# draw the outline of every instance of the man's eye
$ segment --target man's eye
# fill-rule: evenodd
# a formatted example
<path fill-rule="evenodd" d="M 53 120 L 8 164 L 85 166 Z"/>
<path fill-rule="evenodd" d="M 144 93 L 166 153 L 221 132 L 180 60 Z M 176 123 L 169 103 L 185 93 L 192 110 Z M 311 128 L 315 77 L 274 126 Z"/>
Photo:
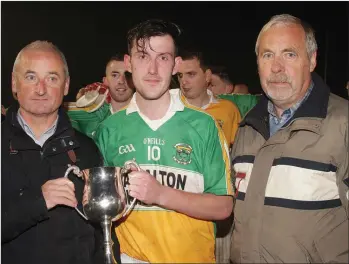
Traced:
<path fill-rule="evenodd" d="M 263 56 L 264 59 L 268 59 L 272 58 L 272 54 L 270 53 L 267 53 L 263 54 Z"/>
<path fill-rule="evenodd" d="M 54 82 L 55 82 L 59 79 L 58 78 L 54 76 L 50 76 L 49 79 L 49 81 Z"/>
<path fill-rule="evenodd" d="M 168 57 L 166 56 L 162 56 L 160 57 L 162 61 L 168 61 Z"/>
<path fill-rule="evenodd" d="M 297 55 L 295 53 L 291 52 L 287 52 L 286 54 L 285 52 L 285 57 L 291 59 L 296 58 Z"/>
<path fill-rule="evenodd" d="M 35 81 L 36 79 L 35 75 L 31 75 L 33 74 L 29 75 L 26 75 L 25 78 L 26 80 L 31 81 Z"/>
<path fill-rule="evenodd" d="M 117 74 L 112 74 L 112 77 L 115 78 L 119 78 L 120 74 L 115 73 Z"/>

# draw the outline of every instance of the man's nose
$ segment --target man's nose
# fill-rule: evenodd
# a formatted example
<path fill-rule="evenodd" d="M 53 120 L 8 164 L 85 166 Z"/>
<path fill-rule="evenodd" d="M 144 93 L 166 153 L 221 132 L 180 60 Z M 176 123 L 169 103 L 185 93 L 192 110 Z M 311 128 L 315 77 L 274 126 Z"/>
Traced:
<path fill-rule="evenodd" d="M 37 83 L 36 88 L 36 93 L 40 95 L 42 95 L 46 94 L 47 90 L 47 89 L 46 85 L 45 80 L 41 80 Z"/>

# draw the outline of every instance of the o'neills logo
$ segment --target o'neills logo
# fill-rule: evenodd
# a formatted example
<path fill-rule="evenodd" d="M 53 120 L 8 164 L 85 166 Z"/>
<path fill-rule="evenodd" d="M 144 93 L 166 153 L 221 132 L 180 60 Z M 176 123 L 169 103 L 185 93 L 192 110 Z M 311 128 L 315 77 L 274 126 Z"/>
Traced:
<path fill-rule="evenodd" d="M 179 143 L 174 146 L 174 147 L 176 150 L 176 152 L 173 158 L 177 163 L 186 165 L 191 163 L 191 158 L 192 148 L 190 145 L 183 143 Z"/>

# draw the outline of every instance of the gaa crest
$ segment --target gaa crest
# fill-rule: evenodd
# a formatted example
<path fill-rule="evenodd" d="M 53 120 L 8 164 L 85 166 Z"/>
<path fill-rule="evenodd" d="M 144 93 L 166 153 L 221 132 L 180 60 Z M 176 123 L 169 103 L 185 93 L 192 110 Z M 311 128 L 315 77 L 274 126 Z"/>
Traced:
<path fill-rule="evenodd" d="M 175 156 L 174 154 L 173 158 L 177 163 L 186 165 L 191 163 L 191 158 L 192 148 L 190 145 L 183 143 L 179 143 L 174 146 L 174 147 L 176 151 Z"/>

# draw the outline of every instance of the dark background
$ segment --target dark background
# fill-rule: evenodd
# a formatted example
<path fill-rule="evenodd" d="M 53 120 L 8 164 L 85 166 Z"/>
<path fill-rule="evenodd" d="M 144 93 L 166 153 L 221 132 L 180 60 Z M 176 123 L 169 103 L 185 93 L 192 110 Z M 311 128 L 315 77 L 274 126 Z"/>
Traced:
<path fill-rule="evenodd" d="M 120 52 L 126 52 L 126 42 L 125 38 L 127 30 L 139 22 L 151 18 L 158 18 L 170 20 L 180 25 L 183 30 L 182 47 L 198 48 L 209 56 L 212 62 L 227 66 L 233 82 L 243 82 L 248 84 L 252 93 L 261 93 L 254 50 L 256 39 L 260 30 L 273 14 L 289 13 L 303 19 L 312 25 L 315 30 L 319 49 L 316 71 L 323 77 L 334 93 L 347 99 L 346 83 L 349 78 L 348 71 L 348 2 L 216 2 L 1 2 L 1 11 L 1 94 L 2 104 L 7 106 L 12 102 L 11 83 L 11 74 L 14 61 L 17 54 L 25 45 L 35 40 L 49 40 L 58 46 L 63 52 L 67 59 L 71 77 L 70 93 L 64 100 L 73 100 L 79 88 L 102 79 L 106 62 L 113 53 Z"/>

